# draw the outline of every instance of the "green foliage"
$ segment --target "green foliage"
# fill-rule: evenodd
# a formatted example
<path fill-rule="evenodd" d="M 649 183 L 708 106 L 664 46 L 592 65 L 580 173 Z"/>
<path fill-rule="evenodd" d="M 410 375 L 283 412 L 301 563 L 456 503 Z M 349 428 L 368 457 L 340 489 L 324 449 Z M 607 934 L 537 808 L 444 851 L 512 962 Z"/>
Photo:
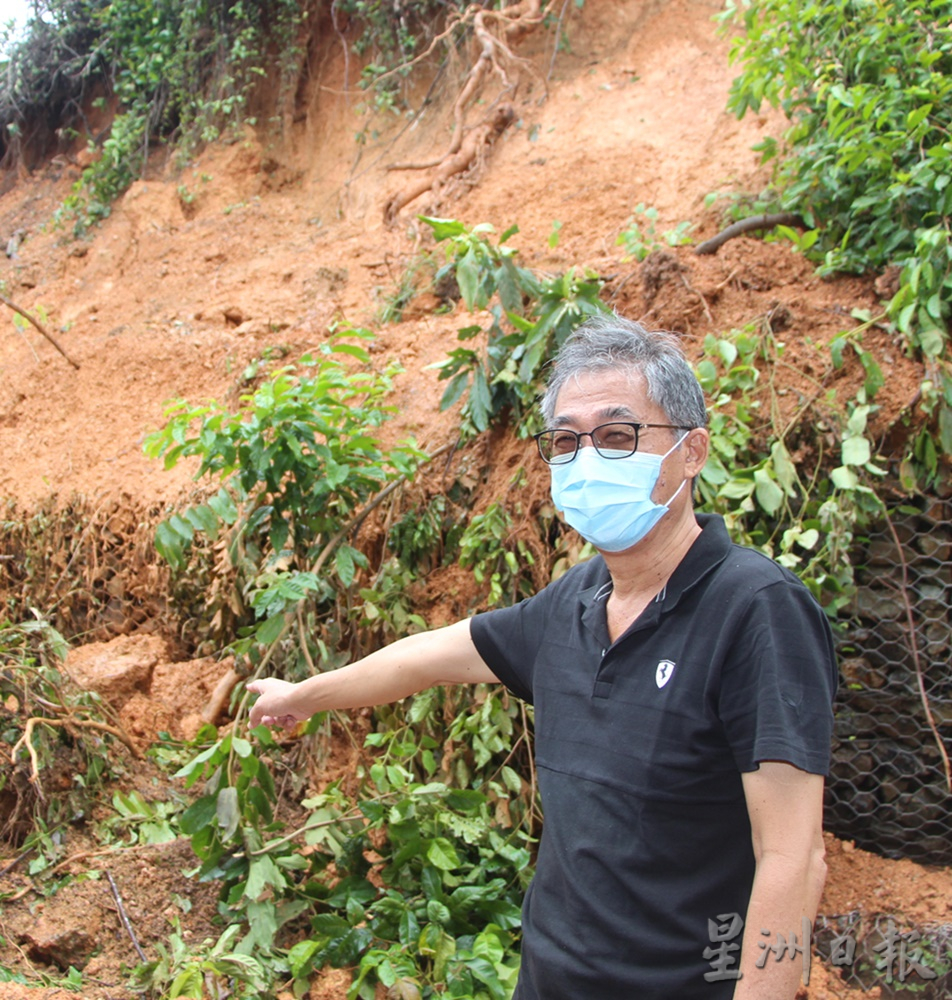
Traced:
<path fill-rule="evenodd" d="M 389 988 L 401 980 L 417 985 L 425 998 L 439 995 L 505 1000 L 514 985 L 521 896 L 529 877 L 530 841 L 524 826 L 514 824 L 528 789 L 508 764 L 522 739 L 514 741 L 513 707 L 502 693 L 481 690 L 479 703 L 458 715 L 441 761 L 441 744 L 424 730 L 434 725 L 445 691 L 435 690 L 417 695 L 406 714 L 391 708 L 388 721 L 366 741 L 378 753 L 362 776 L 361 792 L 350 799 L 336 782 L 300 804 L 308 818 L 291 831 L 277 817 L 278 798 L 271 772 L 283 753 L 264 726 L 254 732 L 255 743 L 231 734 L 210 744 L 175 775 L 203 793 L 177 819 L 200 861 L 196 876 L 221 883 L 219 910 L 226 924 L 219 940 L 188 948 L 176 931 L 156 961 L 139 968 L 139 979 L 166 997 L 199 996 L 202 982 L 229 983 L 239 998 L 272 996 L 278 982 L 291 979 L 297 996 L 305 992 L 310 974 L 326 965 L 356 967 L 351 997 L 373 998 L 377 982 Z"/>
<path fill-rule="evenodd" d="M 468 311 L 485 311 L 489 313 L 488 330 L 475 323 L 458 330 L 458 339 L 465 343 L 485 334 L 485 351 L 470 346 L 453 349 L 446 360 L 437 364 L 441 380 L 450 380 L 440 403 L 444 410 L 465 397 L 462 409 L 463 434 L 481 433 L 504 416 L 517 424 L 525 417 L 533 418 L 532 408 L 541 386 L 541 369 L 550 352 L 561 344 L 573 328 L 589 316 L 606 311 L 598 296 L 601 284 L 593 274 L 579 280 L 573 269 L 557 277 L 539 277 L 516 263 L 516 250 L 504 244 L 519 230 L 514 226 L 504 232 L 497 245 L 487 239 L 494 227 L 484 223 L 468 229 L 457 220 L 420 217 L 432 229 L 437 242 L 447 241 L 447 264 L 437 272 L 437 283 L 444 274 L 453 273 Z M 528 426 L 521 426 L 520 433 L 528 433 Z"/>
<path fill-rule="evenodd" d="M 155 0 L 124 0 L 120 3 L 104 3 L 99 0 L 45 0 L 46 18 L 34 18 L 11 56 L 11 70 L 0 83 L 0 122 L 9 134 L 33 133 L 39 127 L 79 136 L 94 91 L 105 89 L 116 108 L 106 135 L 87 138 L 99 152 L 57 214 L 58 221 L 73 220 L 76 235 L 109 214 L 111 203 L 142 173 L 150 148 L 157 141 L 176 141 L 185 157 L 200 143 L 216 139 L 224 128 L 254 122 L 247 116 L 248 97 L 278 53 L 277 68 L 283 76 L 296 57 L 293 38 L 301 13 L 296 0 L 205 0 L 184 4 Z M 44 107 L 43 94 L 61 98 Z"/>
<path fill-rule="evenodd" d="M 411 476 L 423 455 L 411 441 L 385 451 L 374 433 L 392 414 L 384 400 L 398 367 L 390 365 L 384 373 L 350 368 L 341 359 L 347 356 L 365 367 L 370 361 L 366 349 L 335 336 L 314 356 L 304 356 L 297 365 L 281 368 L 242 400 L 241 408 L 232 414 L 216 403 L 195 407 L 179 400 L 168 409 L 169 422 L 146 440 L 146 452 L 172 468 L 182 457 L 199 456 L 198 478 L 209 477 L 219 489 L 206 502 L 172 514 L 157 530 L 155 545 L 175 570 L 185 567 L 187 547 L 198 534 L 222 545 L 237 575 L 236 592 L 259 620 L 243 649 L 250 650 L 252 641 L 268 647 L 283 633 L 290 614 L 307 600 L 332 605 L 339 590 L 348 591 L 367 558 L 346 541 L 348 525 L 361 506 L 388 482 Z M 348 331 L 361 339 L 371 336 L 365 331 Z"/>
<path fill-rule="evenodd" d="M 730 4 L 724 19 L 742 21 L 746 33 L 733 41 L 732 57 L 745 65 L 732 87 L 729 107 L 740 116 L 767 101 L 782 108 L 792 120 L 783 147 L 771 138 L 760 146 L 765 160 L 776 160 L 773 197 L 778 207 L 799 212 L 811 227 L 807 252 L 825 271 L 863 271 L 901 265 L 901 287 L 888 306 L 890 316 L 910 345 L 937 367 L 936 394 L 929 412 L 940 430 L 942 452 L 948 457 L 952 422 L 952 374 L 949 367 L 948 330 L 952 295 L 952 145 L 948 140 L 952 119 L 952 3 L 933 0 L 921 3 L 832 0 L 806 5 L 787 0 L 771 0 L 754 4 Z M 919 437 L 909 457 L 926 479 L 935 478 L 936 463 Z"/>
<path fill-rule="evenodd" d="M 652 251 L 669 246 L 677 246 L 691 243 L 690 232 L 694 224 L 684 220 L 674 228 L 658 235 L 655 224 L 659 214 L 656 208 L 641 203 L 634 208 L 634 213 L 628 222 L 627 227 L 617 238 L 616 244 L 625 247 L 625 260 L 643 261 Z"/>
<path fill-rule="evenodd" d="M 288 954 L 295 975 L 324 964 L 359 966 L 349 997 L 373 998 L 376 981 L 391 988 L 400 978 L 416 984 L 425 996 L 506 998 L 512 990 L 516 969 L 511 952 L 520 923 L 520 898 L 528 878 L 529 853 L 525 834 L 499 824 L 486 793 L 431 780 L 422 783 L 414 779 L 413 766 L 426 756 L 430 741 L 414 739 L 411 731 L 405 729 L 371 734 L 367 744 L 386 750 L 369 770 L 376 794 L 358 803 L 364 822 L 353 829 L 357 840 L 341 837 L 341 828 L 331 824 L 315 830 L 310 839 L 329 854 L 341 879 L 318 890 L 324 912 L 311 917 L 311 934 Z M 379 859 L 375 864 L 385 888 L 379 889 L 367 878 L 370 866 L 364 854 L 372 839 Z M 327 795 L 307 804 L 324 808 Z M 437 768 L 430 752 L 430 770 Z"/>
<path fill-rule="evenodd" d="M 532 580 L 524 575 L 527 567 L 531 567 L 535 560 L 524 540 L 517 538 L 512 546 L 507 545 L 511 534 L 511 516 L 501 503 L 493 502 L 484 514 L 473 516 L 460 538 L 460 565 L 472 568 L 475 579 L 481 584 L 488 579 L 490 584 L 488 605 L 513 604 L 532 594 Z"/>
<path fill-rule="evenodd" d="M 764 321 L 720 338 L 708 334 L 696 373 L 710 399 L 711 455 L 696 484 L 703 508 L 723 515 L 736 540 L 759 549 L 798 574 L 833 617 L 849 603 L 854 587 L 851 546 L 856 529 L 883 509 L 873 486 L 886 473 L 874 460 L 875 446 L 866 433 L 876 391 L 883 386 L 882 374 L 871 355 L 861 345 L 861 329 L 840 335 L 831 345 L 828 374 L 842 365 L 847 347 L 857 354 L 866 373 L 865 383 L 844 414 L 831 393 L 820 402 L 806 401 L 788 422 L 781 423 L 767 375 L 781 366 L 784 348 Z M 838 440 L 838 453 L 831 462 L 823 447 L 825 436 Z M 835 434 L 816 436 L 808 415 Z"/>

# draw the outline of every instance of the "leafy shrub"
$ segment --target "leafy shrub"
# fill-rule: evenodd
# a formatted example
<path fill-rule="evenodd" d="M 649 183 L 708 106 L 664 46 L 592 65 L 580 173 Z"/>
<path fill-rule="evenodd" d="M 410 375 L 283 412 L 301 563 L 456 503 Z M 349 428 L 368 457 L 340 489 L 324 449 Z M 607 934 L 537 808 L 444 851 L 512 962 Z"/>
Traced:
<path fill-rule="evenodd" d="M 782 145 L 770 138 L 761 145 L 764 159 L 776 161 L 772 195 L 781 208 L 798 212 L 819 233 L 808 252 L 827 271 L 863 271 L 901 265 L 901 287 L 887 307 L 897 327 L 936 370 L 929 380 L 926 415 L 935 421 L 940 454 L 952 456 L 952 375 L 947 334 L 952 306 L 952 146 L 948 138 L 952 122 L 952 3 L 934 0 L 923 3 L 828 0 L 806 5 L 789 0 L 767 0 L 757 4 L 730 3 L 724 18 L 741 22 L 746 32 L 732 42 L 732 59 L 743 61 L 743 70 L 732 86 L 729 107 L 739 116 L 767 101 L 782 108 L 792 121 Z M 913 442 L 912 456 L 929 480 L 942 474 L 928 431 Z"/>
<path fill-rule="evenodd" d="M 362 504 L 389 482 L 412 475 L 422 454 L 411 441 L 384 451 L 373 433 L 393 412 L 384 400 L 398 367 L 390 365 L 385 372 L 350 370 L 339 359 L 347 355 L 366 365 L 370 357 L 363 348 L 337 337 L 324 345 L 317 356 L 304 356 L 297 365 L 282 368 L 241 400 L 241 408 L 232 414 L 216 403 L 196 407 L 179 400 L 169 408 L 167 425 L 147 439 L 146 452 L 172 468 L 183 456 L 201 457 L 197 478 L 208 477 L 219 487 L 205 502 L 173 514 L 158 527 L 155 544 L 174 569 L 184 568 L 187 548 L 197 533 L 221 546 L 223 560 L 234 572 L 233 590 L 218 597 L 213 613 L 242 612 L 250 606 L 259 622 L 242 648 L 250 652 L 253 643 L 268 647 L 284 632 L 289 614 L 307 600 L 333 605 L 339 592 L 347 592 L 367 558 L 347 541 L 348 529 Z M 364 331 L 350 331 L 361 337 L 370 336 Z"/>
<path fill-rule="evenodd" d="M 302 12 L 295 0 L 203 0 L 184 4 L 145 0 L 104 3 L 100 0 L 46 0 L 44 18 L 34 17 L 28 24 L 25 39 L 13 47 L 8 70 L 0 82 L 0 125 L 3 137 L 16 139 L 5 151 L 22 154 L 22 141 L 50 142 L 53 134 L 75 137 L 85 130 L 90 102 L 114 99 L 115 111 L 106 134 L 88 139 L 99 144 L 100 157 L 84 173 L 57 216 L 58 220 L 74 219 L 76 235 L 109 214 L 111 202 L 141 174 L 150 149 L 156 141 L 176 140 L 187 156 L 197 144 L 217 138 L 223 128 L 250 121 L 246 105 L 256 82 L 265 75 L 275 49 L 279 73 L 296 57 L 292 38 Z"/>
<path fill-rule="evenodd" d="M 504 232 L 497 245 L 487 239 L 494 227 L 484 223 L 469 230 L 457 220 L 420 217 L 432 229 L 438 242 L 447 241 L 447 262 L 435 275 L 438 283 L 445 274 L 454 274 L 464 304 L 470 311 L 485 310 L 490 314 L 489 329 L 473 324 L 458 330 L 458 339 L 464 343 L 486 333 L 485 353 L 469 346 L 452 350 L 446 360 L 437 364 L 441 380 L 450 380 L 439 405 L 445 410 L 465 396 L 462 412 L 462 431 L 469 434 L 482 432 L 504 416 L 518 424 L 523 417 L 534 418 L 533 407 L 540 388 L 542 366 L 548 357 L 585 318 L 607 310 L 598 297 L 601 285 L 593 274 L 579 280 L 572 268 L 565 275 L 540 277 L 516 264 L 516 250 L 504 245 L 519 229 L 514 226 Z"/>
<path fill-rule="evenodd" d="M 845 414 L 819 393 L 784 425 L 775 416 L 773 392 L 761 375 L 782 363 L 784 347 L 764 320 L 722 337 L 707 335 L 696 373 L 709 399 L 711 454 L 697 484 L 701 508 L 722 514 L 735 540 L 759 549 L 799 575 L 833 618 L 848 604 L 855 588 L 851 547 L 855 531 L 883 509 L 874 487 L 886 472 L 875 460 L 875 449 L 866 432 L 875 394 L 884 382 L 874 359 L 862 348 L 860 330 L 843 334 L 833 342 L 826 377 L 842 365 L 847 348 L 858 355 L 868 377 Z M 840 449 L 828 452 L 816 433 L 817 424 L 836 432 Z"/>

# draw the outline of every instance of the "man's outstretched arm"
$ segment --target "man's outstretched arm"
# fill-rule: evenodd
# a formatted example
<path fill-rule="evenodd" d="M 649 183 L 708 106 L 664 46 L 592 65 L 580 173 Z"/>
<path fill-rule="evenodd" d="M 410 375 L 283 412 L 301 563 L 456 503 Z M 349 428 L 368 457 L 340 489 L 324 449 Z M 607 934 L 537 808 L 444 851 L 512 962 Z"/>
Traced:
<path fill-rule="evenodd" d="M 250 711 L 250 724 L 252 728 L 260 724 L 291 726 L 323 710 L 363 707 L 393 702 L 414 693 L 439 684 L 499 682 L 478 653 L 471 637 L 470 622 L 467 618 L 447 627 L 406 637 L 350 665 L 294 683 L 272 678 L 257 680 L 248 685 L 248 691 L 260 695 Z"/>

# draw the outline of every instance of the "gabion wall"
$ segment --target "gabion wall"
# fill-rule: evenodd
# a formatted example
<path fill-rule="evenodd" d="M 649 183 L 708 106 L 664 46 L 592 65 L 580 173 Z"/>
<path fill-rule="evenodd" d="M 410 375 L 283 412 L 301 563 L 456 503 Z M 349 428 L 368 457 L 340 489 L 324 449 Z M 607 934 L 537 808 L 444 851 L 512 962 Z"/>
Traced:
<path fill-rule="evenodd" d="M 947 754 L 952 753 L 952 501 L 918 497 L 893 508 L 890 518 L 896 537 L 885 522 L 857 541 L 855 564 L 861 567 L 851 624 L 839 643 L 841 682 L 837 698 L 833 764 L 827 792 L 825 826 L 839 837 L 855 840 L 858 846 L 891 857 L 904 857 L 932 864 L 952 864 L 952 796 L 949 792 L 942 755 L 928 721 L 917 677 L 917 654 L 928 707 Z"/>

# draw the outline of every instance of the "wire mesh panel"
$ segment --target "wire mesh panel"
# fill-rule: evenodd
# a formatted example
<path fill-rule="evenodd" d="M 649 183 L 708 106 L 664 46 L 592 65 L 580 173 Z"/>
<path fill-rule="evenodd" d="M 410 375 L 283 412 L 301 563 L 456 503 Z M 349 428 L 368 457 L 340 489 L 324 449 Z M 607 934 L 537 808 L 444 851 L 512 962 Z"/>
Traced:
<path fill-rule="evenodd" d="M 887 519 L 857 542 L 858 589 L 850 623 L 839 643 L 841 682 L 837 698 L 833 763 L 827 791 L 826 827 L 837 835 L 854 840 L 859 846 L 890 857 L 903 857 L 934 864 L 952 864 L 952 800 L 947 779 L 952 747 L 952 501 L 918 497 L 894 508 Z"/>

